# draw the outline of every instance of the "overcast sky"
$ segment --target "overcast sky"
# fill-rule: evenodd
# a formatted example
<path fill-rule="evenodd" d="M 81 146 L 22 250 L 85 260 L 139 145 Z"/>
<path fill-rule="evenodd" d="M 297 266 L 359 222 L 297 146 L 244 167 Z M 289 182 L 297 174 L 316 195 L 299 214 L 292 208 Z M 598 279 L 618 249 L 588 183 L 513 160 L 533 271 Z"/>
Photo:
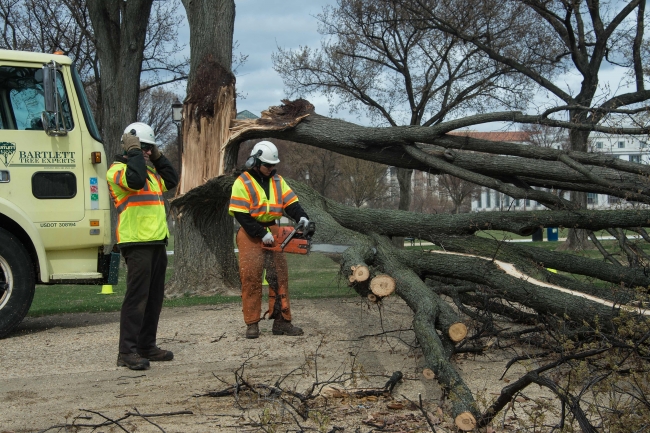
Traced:
<path fill-rule="evenodd" d="M 234 40 L 238 45 L 234 55 L 243 54 L 248 56 L 247 62 L 236 71 L 237 91 L 242 96 L 237 101 L 237 112 L 247 110 L 259 116 L 261 112 L 272 106 L 281 105 L 281 100 L 286 97 L 282 80 L 274 70 L 271 57 L 278 47 L 285 49 L 297 48 L 301 46 L 319 47 L 321 38 L 317 30 L 317 21 L 315 17 L 325 5 L 336 5 L 336 0 L 235 0 L 236 10 Z M 317 113 L 324 115 L 329 114 L 329 107 L 324 97 L 315 96 L 307 98 L 315 107 Z M 189 56 L 189 30 L 186 23 L 185 27 L 179 31 L 180 42 L 187 45 L 185 52 Z M 184 95 L 185 90 L 184 86 L 174 90 Z M 181 6 L 180 12 L 185 14 Z"/>
<path fill-rule="evenodd" d="M 300 46 L 320 47 L 321 36 L 318 32 L 316 16 L 326 4 L 336 6 L 336 0 L 236 0 L 236 13 L 234 39 L 239 45 L 235 52 L 249 55 L 246 63 L 237 70 L 237 91 L 244 97 L 237 100 L 237 112 L 247 110 L 257 115 L 270 106 L 279 105 L 286 96 L 282 78 L 274 71 L 271 57 L 278 47 L 285 49 L 294 49 Z M 621 73 L 609 65 L 605 65 L 601 73 L 601 84 L 608 80 L 612 89 L 620 86 Z M 579 74 L 573 73 L 555 81 L 561 88 L 578 90 L 582 78 Z M 316 112 L 322 115 L 329 115 L 329 106 L 324 96 L 310 95 L 306 98 L 315 106 Z M 335 116 L 354 123 L 369 124 L 366 120 L 352 116 L 345 112 L 339 112 Z M 531 106 L 531 113 L 548 107 L 548 102 L 542 93 L 537 100 L 537 109 Z M 476 125 L 473 129 L 488 131 L 505 128 L 503 124 Z M 189 31 L 186 27 L 178 33 L 180 38 L 189 41 Z"/>
<path fill-rule="evenodd" d="M 282 79 L 273 69 L 271 55 L 280 47 L 287 49 L 303 46 L 319 47 L 321 37 L 317 30 L 316 15 L 321 12 L 323 6 L 330 4 L 336 5 L 336 0 L 236 0 L 236 14 L 234 40 L 239 43 L 238 51 L 249 56 L 247 62 L 237 70 L 237 90 L 246 98 L 237 100 L 237 111 L 246 109 L 257 115 L 270 106 L 280 104 L 285 95 Z M 327 115 L 329 108 L 325 99 L 311 97 L 310 102 L 315 105 L 317 114 Z"/>

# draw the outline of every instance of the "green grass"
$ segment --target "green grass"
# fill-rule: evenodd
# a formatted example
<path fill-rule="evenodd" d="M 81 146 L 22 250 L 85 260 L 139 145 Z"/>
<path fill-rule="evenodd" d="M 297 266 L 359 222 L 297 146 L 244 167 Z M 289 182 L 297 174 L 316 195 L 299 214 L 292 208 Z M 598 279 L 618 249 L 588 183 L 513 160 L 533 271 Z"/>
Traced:
<path fill-rule="evenodd" d="M 83 312 L 97 312 L 120 311 L 126 288 L 125 278 L 126 274 L 125 268 L 121 266 L 118 284 L 113 286 L 113 294 L 105 295 L 100 294 L 102 287 L 85 285 L 37 285 L 33 302 L 28 315 L 33 317 L 55 314 Z M 338 273 L 339 265 L 321 254 L 300 255 L 286 254 L 289 267 L 290 291 L 291 299 L 312 298 L 324 298 L 353 296 L 356 294 L 343 282 L 339 282 Z M 164 300 L 164 307 L 174 307 L 200 305 L 209 305 L 233 302 L 240 302 L 240 297 L 236 296 L 216 296 L 186 297 Z M 169 256 L 166 280 L 171 278 L 174 267 L 174 256 Z"/>

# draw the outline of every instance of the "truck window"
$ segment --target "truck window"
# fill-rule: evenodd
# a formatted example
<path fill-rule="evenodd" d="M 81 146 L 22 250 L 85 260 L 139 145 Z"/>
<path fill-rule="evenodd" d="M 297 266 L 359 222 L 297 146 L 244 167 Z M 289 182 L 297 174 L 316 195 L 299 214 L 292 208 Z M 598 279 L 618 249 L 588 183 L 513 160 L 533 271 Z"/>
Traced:
<path fill-rule="evenodd" d="M 29 68 L 2 66 L 0 70 L 0 99 L 7 103 L 0 105 L 3 112 L 1 116 L 3 129 L 26 130 L 43 130 L 41 114 L 44 110 L 44 101 L 42 83 L 42 70 L 37 68 Z M 57 72 L 57 90 L 61 98 L 63 110 L 63 114 L 70 129 L 74 126 L 62 75 Z"/>
<path fill-rule="evenodd" d="M 77 188 L 76 177 L 74 173 L 68 172 L 36 172 L 32 177 L 32 192 L 34 196 L 39 199 L 68 199 L 76 196 Z"/>

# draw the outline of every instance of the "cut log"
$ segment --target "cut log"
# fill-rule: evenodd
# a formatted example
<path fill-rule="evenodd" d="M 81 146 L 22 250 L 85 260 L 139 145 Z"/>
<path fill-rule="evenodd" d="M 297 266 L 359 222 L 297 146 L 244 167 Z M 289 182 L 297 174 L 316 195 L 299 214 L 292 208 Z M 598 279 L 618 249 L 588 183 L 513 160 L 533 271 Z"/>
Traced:
<path fill-rule="evenodd" d="M 381 297 L 385 297 L 391 295 L 395 290 L 395 280 L 391 276 L 383 274 L 375 276 L 370 282 L 370 289 L 376 296 Z"/>
<path fill-rule="evenodd" d="M 377 296 L 371 293 L 367 295 L 367 299 L 371 302 L 376 303 L 378 300 Z"/>
<path fill-rule="evenodd" d="M 471 413 L 467 412 L 460 413 L 455 419 L 455 423 L 458 428 L 463 431 L 471 431 L 475 429 L 477 423 L 475 417 Z"/>
<path fill-rule="evenodd" d="M 432 369 L 426 368 L 421 372 L 426 379 L 431 380 L 435 378 L 435 374 Z"/>
<path fill-rule="evenodd" d="M 468 331 L 466 325 L 462 323 L 458 322 L 450 326 L 448 330 L 448 334 L 450 338 L 453 342 L 457 343 L 463 340 L 467 335 Z"/>
<path fill-rule="evenodd" d="M 359 265 L 355 266 L 351 266 L 350 268 L 352 272 L 348 279 L 352 283 L 359 282 L 363 282 L 367 280 L 370 276 L 370 272 L 367 266 L 363 265 Z"/>

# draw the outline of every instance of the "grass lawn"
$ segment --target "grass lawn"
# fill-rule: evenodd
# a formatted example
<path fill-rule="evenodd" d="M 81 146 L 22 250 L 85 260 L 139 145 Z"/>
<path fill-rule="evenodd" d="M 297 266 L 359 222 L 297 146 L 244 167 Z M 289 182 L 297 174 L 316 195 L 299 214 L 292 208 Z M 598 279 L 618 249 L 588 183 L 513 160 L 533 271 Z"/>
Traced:
<path fill-rule="evenodd" d="M 78 312 L 95 312 L 116 311 L 120 309 L 126 288 L 125 281 L 126 270 L 122 266 L 118 283 L 113 288 L 113 295 L 100 295 L 102 286 L 74 285 L 40 285 L 36 287 L 35 297 L 28 315 L 33 316 Z M 315 253 L 307 255 L 286 254 L 289 267 L 290 289 L 292 299 L 357 296 L 355 292 L 347 286 L 347 282 L 339 280 L 338 271 L 340 266 L 323 255 Z M 211 296 L 209 297 L 183 297 L 164 301 L 164 307 L 219 304 L 240 301 L 239 296 Z M 481 231 L 476 234 L 498 240 L 523 238 L 510 233 L 497 231 Z M 562 242 L 543 242 L 527 242 L 526 246 L 533 246 L 554 251 Z M 597 249 L 578 252 L 565 252 L 601 260 L 602 258 Z M 413 247 L 407 246 L 408 249 L 438 249 L 429 244 L 421 244 L 417 239 Z M 170 254 L 166 278 L 169 280 L 174 270 L 174 256 Z M 608 251 L 619 251 L 615 241 L 601 241 Z M 621 263 L 626 263 L 627 259 L 619 254 L 615 255 Z M 171 237 L 167 250 L 173 250 L 174 243 Z M 650 252 L 650 245 L 643 242 L 641 247 Z M 560 231 L 560 237 L 567 235 Z M 576 276 L 581 279 L 585 277 Z"/>
<path fill-rule="evenodd" d="M 121 266 L 118 284 L 113 286 L 113 294 L 107 295 L 100 294 L 102 287 L 85 285 L 37 285 L 33 302 L 28 315 L 33 316 L 79 312 L 102 312 L 119 310 L 126 290 L 125 278 L 126 274 L 125 268 Z M 355 294 L 347 285 L 345 281 L 339 282 L 338 273 L 339 265 L 321 254 L 298 255 L 286 254 L 289 266 L 290 290 L 292 299 L 354 296 Z M 240 302 L 240 296 L 210 296 L 208 297 L 190 297 L 178 298 L 164 301 L 164 306 L 169 307 L 214 304 L 233 302 Z M 172 275 L 174 267 L 174 256 L 170 254 L 168 263 L 167 276 L 168 281 Z"/>

